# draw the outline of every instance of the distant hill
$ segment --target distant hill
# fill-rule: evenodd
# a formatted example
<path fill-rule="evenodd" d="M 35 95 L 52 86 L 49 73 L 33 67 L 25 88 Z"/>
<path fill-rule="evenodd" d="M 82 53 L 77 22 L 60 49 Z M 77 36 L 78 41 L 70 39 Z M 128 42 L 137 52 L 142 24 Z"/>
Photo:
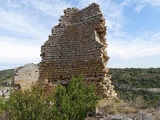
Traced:
<path fill-rule="evenodd" d="M 142 98 L 144 99 L 147 106 L 155 106 L 160 105 L 160 92 L 155 92 L 148 90 L 151 88 L 156 88 L 159 90 L 158 88 L 160 88 L 160 68 L 150 68 L 146 69 L 136 68 L 128 68 L 122 69 L 117 68 L 113 69 L 110 69 L 110 71 L 109 73 L 112 77 L 112 83 L 115 87 L 115 91 L 118 93 L 118 97 L 126 101 L 136 101 L 137 98 Z"/>
<path fill-rule="evenodd" d="M 150 68 L 146 69 L 136 68 L 132 68 L 118 69 L 120 68 L 115 69 L 111 68 L 109 73 L 112 77 L 112 83 L 116 85 L 120 85 L 124 84 L 132 87 L 141 88 L 160 88 L 160 68 Z"/>
<path fill-rule="evenodd" d="M 3 82 L 7 80 L 13 80 L 14 76 L 14 69 L 7 69 L 9 70 L 4 70 L 0 71 L 0 84 L 1 86 Z"/>

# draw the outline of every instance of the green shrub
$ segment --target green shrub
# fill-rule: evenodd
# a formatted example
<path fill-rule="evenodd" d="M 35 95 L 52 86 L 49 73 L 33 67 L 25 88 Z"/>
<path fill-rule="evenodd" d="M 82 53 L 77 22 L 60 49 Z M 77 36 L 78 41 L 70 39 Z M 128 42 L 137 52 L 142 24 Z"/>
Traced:
<path fill-rule="evenodd" d="M 10 99 L 6 102 L 5 110 L 9 112 L 10 118 L 12 118 L 12 120 L 42 120 L 43 118 L 47 118 L 47 114 L 50 112 L 49 105 L 50 107 L 49 102 L 53 100 L 48 98 L 50 97 L 46 95 L 43 89 L 37 86 L 32 88 L 32 91 L 16 92 L 15 91 L 12 95 L 11 93 Z"/>
<path fill-rule="evenodd" d="M 142 97 L 147 106 L 147 107 L 151 107 L 157 105 L 160 100 L 160 93 L 158 93 L 142 90 L 137 90 L 139 91 L 131 90 L 127 90 L 122 88 L 118 88 L 117 90 L 118 96 L 120 99 L 125 101 L 132 102 L 135 104 L 136 104 L 136 100 L 138 97 Z"/>
<path fill-rule="evenodd" d="M 3 107 L 5 103 L 5 102 L 4 98 L 0 96 L 0 113 L 3 112 Z"/>
<path fill-rule="evenodd" d="M 95 108 L 98 98 L 94 93 L 94 89 L 93 85 L 86 85 L 84 81 L 82 76 L 81 76 L 77 78 L 72 78 L 67 87 L 61 86 L 63 85 L 58 85 L 57 89 L 55 90 L 50 94 L 49 95 L 45 94 L 45 90 L 41 87 L 37 87 L 37 86 L 32 88 L 32 91 L 16 92 L 12 94 L 11 94 L 10 98 L 7 102 L 5 108 L 6 112 L 9 112 L 10 118 L 12 118 L 12 120 L 81 120 L 85 119 L 86 116 L 88 112 L 92 112 L 96 109 Z"/>
<path fill-rule="evenodd" d="M 96 109 L 95 108 L 98 98 L 94 93 L 93 85 L 86 85 L 84 81 L 83 80 L 82 76 L 81 76 L 77 78 L 72 78 L 72 79 L 69 83 L 67 89 L 66 89 L 62 86 L 60 86 L 58 87 L 57 96 L 55 99 L 56 102 L 55 103 L 56 106 L 61 115 L 61 119 L 70 120 L 83 120 L 88 112 L 92 112 Z"/>
<path fill-rule="evenodd" d="M 130 87 L 143 88 L 159 88 L 160 86 L 160 77 L 159 72 L 160 74 L 160 68 L 150 68 L 146 69 L 138 68 L 127 68 L 123 69 L 117 68 L 113 68 L 111 69 L 110 69 L 109 73 L 112 77 L 112 82 L 115 86 L 119 86 L 117 87 L 124 85 L 122 84 L 129 85 Z"/>

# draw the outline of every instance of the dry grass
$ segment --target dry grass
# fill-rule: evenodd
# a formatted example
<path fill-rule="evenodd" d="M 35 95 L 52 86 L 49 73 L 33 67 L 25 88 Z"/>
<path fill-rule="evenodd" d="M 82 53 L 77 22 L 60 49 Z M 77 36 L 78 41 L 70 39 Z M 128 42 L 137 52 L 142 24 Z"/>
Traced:
<path fill-rule="evenodd" d="M 147 103 L 146 102 L 142 96 L 137 97 L 136 99 L 132 104 L 132 106 L 136 107 L 138 109 L 144 109 L 148 107 Z"/>
<path fill-rule="evenodd" d="M 1 112 L 0 115 L 0 120 L 9 120 L 9 116 L 8 112 Z"/>
<path fill-rule="evenodd" d="M 124 114 L 137 113 L 139 110 L 133 107 L 132 107 L 127 103 L 123 101 L 118 98 L 115 97 L 110 99 L 109 100 L 105 99 L 99 101 L 98 107 L 99 109 L 103 109 L 105 111 L 102 111 L 108 114 Z"/>

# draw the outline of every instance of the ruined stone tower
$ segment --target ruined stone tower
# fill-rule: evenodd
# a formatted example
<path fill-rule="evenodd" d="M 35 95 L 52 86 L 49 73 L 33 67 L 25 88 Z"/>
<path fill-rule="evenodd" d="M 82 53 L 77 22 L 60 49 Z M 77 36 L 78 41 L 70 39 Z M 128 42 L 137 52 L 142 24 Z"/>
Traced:
<path fill-rule="evenodd" d="M 68 8 L 64 11 L 64 15 L 60 17 L 59 24 L 52 29 L 52 33 L 48 39 L 45 43 L 41 48 L 41 54 L 42 60 L 40 66 L 39 73 L 40 71 L 39 81 L 43 81 L 47 79 L 48 82 L 57 83 L 64 83 L 70 80 L 73 76 L 75 77 L 83 74 L 87 83 L 94 82 L 96 86 L 96 90 L 98 94 L 103 95 L 103 97 L 108 97 L 116 95 L 111 84 L 110 76 L 109 78 L 108 73 L 108 68 L 105 68 L 109 57 L 107 56 L 106 49 L 107 46 L 105 37 L 106 31 L 105 20 L 100 10 L 99 5 L 98 6 L 95 2 L 82 10 L 78 10 L 77 8 Z"/>

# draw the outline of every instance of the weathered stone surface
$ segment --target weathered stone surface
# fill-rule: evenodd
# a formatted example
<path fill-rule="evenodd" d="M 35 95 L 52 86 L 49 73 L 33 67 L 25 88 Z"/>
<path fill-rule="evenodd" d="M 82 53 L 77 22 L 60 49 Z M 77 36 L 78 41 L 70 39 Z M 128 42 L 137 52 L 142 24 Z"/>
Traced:
<path fill-rule="evenodd" d="M 48 39 L 41 48 L 41 54 L 42 60 L 40 64 L 39 75 L 39 81 L 43 81 L 48 80 L 48 82 L 56 83 L 64 81 L 69 81 L 73 77 L 79 76 L 80 74 L 84 75 L 87 83 L 94 82 L 96 86 L 96 90 L 97 94 L 103 95 L 103 97 L 107 97 L 116 96 L 116 94 L 113 89 L 110 78 L 108 75 L 108 68 L 105 67 L 109 58 L 106 52 L 107 43 L 105 38 L 106 32 L 105 20 L 100 10 L 99 5 L 94 3 L 81 10 L 74 8 L 68 8 L 64 11 L 64 15 L 60 17 L 59 24 L 52 29 L 52 34 L 48 38 Z"/>
<path fill-rule="evenodd" d="M 10 87 L 0 86 L 0 96 L 4 97 L 5 98 L 9 98 L 9 96 L 11 92 L 13 89 L 13 87 Z"/>
<path fill-rule="evenodd" d="M 37 64 L 29 63 L 31 64 L 26 64 L 26 65 L 16 68 L 15 69 L 15 75 L 14 77 L 15 87 L 19 87 L 18 89 L 24 90 L 29 89 L 30 89 L 32 84 L 34 84 L 37 80 L 38 82 L 39 73 L 38 66 Z"/>

